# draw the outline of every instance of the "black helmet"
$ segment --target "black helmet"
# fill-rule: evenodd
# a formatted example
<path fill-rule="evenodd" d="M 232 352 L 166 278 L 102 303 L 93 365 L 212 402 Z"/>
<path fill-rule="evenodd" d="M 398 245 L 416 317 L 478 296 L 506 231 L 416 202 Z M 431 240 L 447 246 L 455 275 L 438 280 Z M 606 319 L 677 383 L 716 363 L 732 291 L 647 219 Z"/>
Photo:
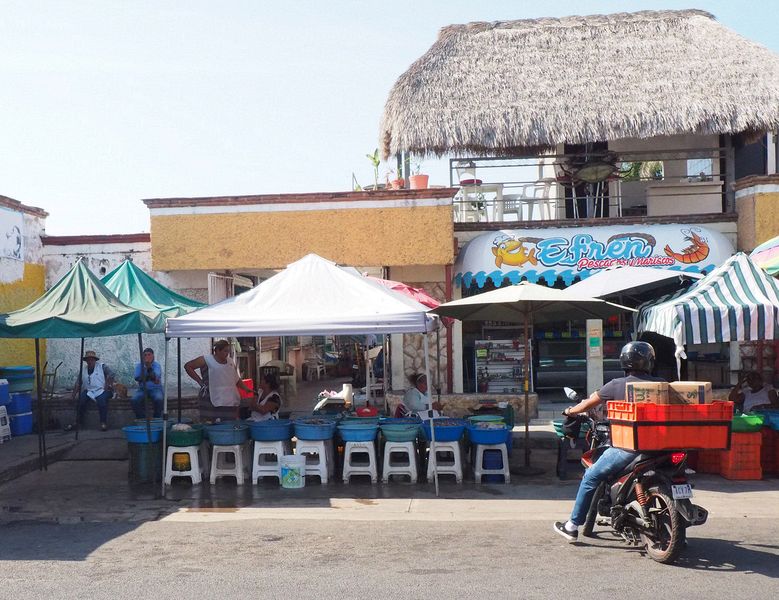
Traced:
<path fill-rule="evenodd" d="M 651 373 L 654 366 L 655 358 L 655 353 L 653 348 L 649 343 L 640 341 L 630 342 L 623 347 L 620 354 L 620 362 L 621 368 L 625 371 L 634 371 L 647 373 Z"/>

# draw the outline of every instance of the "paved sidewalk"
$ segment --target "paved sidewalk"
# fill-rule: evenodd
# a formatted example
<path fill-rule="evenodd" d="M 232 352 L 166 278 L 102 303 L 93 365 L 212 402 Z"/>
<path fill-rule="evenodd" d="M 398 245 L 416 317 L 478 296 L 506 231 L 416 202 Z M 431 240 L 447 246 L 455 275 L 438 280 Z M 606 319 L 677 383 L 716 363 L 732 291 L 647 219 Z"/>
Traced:
<path fill-rule="evenodd" d="M 543 471 L 531 477 L 512 474 L 511 484 L 475 484 L 472 480 L 458 485 L 442 477 L 438 499 L 432 483 L 375 485 L 357 482 L 347 485 L 336 481 L 324 486 L 316 483 L 300 490 L 286 490 L 273 483 L 238 486 L 229 481 L 193 486 L 184 481 L 175 481 L 162 499 L 160 485 L 131 486 L 128 482 L 127 445 L 120 430 L 103 431 L 83 430 L 77 443 L 73 432 L 48 434 L 50 464 L 47 471 L 39 471 L 37 436 L 23 436 L 0 446 L 0 523 L 31 521 L 66 523 L 91 522 L 139 522 L 153 520 L 199 522 L 253 519 L 281 519 L 385 521 L 442 521 L 553 520 L 569 513 L 582 469 L 575 460 L 568 463 L 569 479 L 561 482 L 556 476 L 557 440 L 550 422 L 559 415 L 559 407 L 541 405 L 539 418 L 531 423 L 531 465 Z M 779 518 L 779 479 L 740 483 L 710 475 L 696 477 L 696 501 L 709 510 L 712 518 L 725 515 L 755 518 Z M 525 463 L 523 427 L 515 428 L 511 466 L 514 470 Z"/>

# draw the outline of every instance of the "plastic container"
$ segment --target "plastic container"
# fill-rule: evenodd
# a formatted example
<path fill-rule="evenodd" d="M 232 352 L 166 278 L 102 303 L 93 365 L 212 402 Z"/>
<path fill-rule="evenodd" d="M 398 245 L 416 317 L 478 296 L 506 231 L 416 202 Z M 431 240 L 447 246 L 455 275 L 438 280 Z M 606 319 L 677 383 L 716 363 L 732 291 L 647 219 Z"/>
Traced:
<path fill-rule="evenodd" d="M 129 460 L 129 467 L 128 476 L 131 483 L 142 483 L 157 482 L 161 481 L 162 475 L 162 445 L 160 442 L 152 443 L 135 443 L 128 440 Z"/>
<path fill-rule="evenodd" d="M 294 421 L 294 427 L 295 437 L 301 440 L 315 441 L 332 439 L 336 426 L 336 421 L 322 418 L 310 418 Z"/>
<path fill-rule="evenodd" d="M 435 439 L 439 442 L 450 442 L 459 441 L 465 431 L 466 425 L 465 421 L 460 419 L 445 418 L 435 420 Z M 424 420 L 422 425 L 425 436 L 429 442 L 431 439 L 431 431 L 430 420 Z"/>
<path fill-rule="evenodd" d="M 476 415 L 467 417 L 467 421 L 470 423 L 479 423 L 483 422 L 492 423 L 505 423 L 504 417 L 502 415 L 488 414 L 483 415 Z"/>
<path fill-rule="evenodd" d="M 242 389 L 238 388 L 240 398 L 245 399 L 249 399 L 254 398 L 254 393 L 248 393 Z M 252 390 L 254 390 L 254 383 L 252 379 L 243 379 L 242 381 L 246 386 Z"/>
<path fill-rule="evenodd" d="M 10 402 L 10 389 L 8 381 L 5 379 L 0 379 L 0 406 L 7 406 Z"/>
<path fill-rule="evenodd" d="M 758 432 L 745 432 L 732 434 L 731 449 L 721 453 L 720 474 L 727 479 L 740 480 L 751 480 L 762 479 L 761 456 L 762 434 Z"/>
<path fill-rule="evenodd" d="M 732 431 L 735 433 L 752 433 L 760 431 L 763 425 L 765 418 L 764 414 L 741 414 L 733 417 L 732 426 Z"/>
<path fill-rule="evenodd" d="M 365 442 L 375 440 L 378 430 L 378 425 L 374 423 L 342 423 L 338 425 L 338 432 L 343 441 L 350 442 Z"/>
<path fill-rule="evenodd" d="M 141 426 L 136 425 L 132 426 L 126 426 L 122 428 L 126 438 L 129 443 L 144 444 L 149 442 L 149 438 L 146 426 Z M 162 427 L 151 427 L 151 442 L 155 443 L 160 441 L 162 437 Z"/>
<path fill-rule="evenodd" d="M 150 421 L 151 426 L 153 427 L 164 428 L 164 420 L 160 418 L 152 419 Z M 135 419 L 134 421 L 135 425 L 146 427 L 146 423 L 147 423 L 146 419 Z"/>
<path fill-rule="evenodd" d="M 472 444 L 505 444 L 507 440 L 507 436 L 508 428 L 504 426 L 500 427 L 491 427 L 485 426 L 469 425 L 467 428 L 469 439 Z M 490 422 L 485 425 L 493 425 Z"/>
<path fill-rule="evenodd" d="M 280 472 L 280 478 L 281 486 L 286 489 L 298 489 L 305 487 L 305 472 L 306 460 L 305 456 L 299 455 L 284 455 L 279 458 Z"/>
<path fill-rule="evenodd" d="M 167 434 L 167 441 L 169 446 L 183 447 L 199 445 L 202 441 L 203 437 L 203 432 L 202 428 L 193 428 L 193 429 L 186 431 L 169 430 Z"/>
<path fill-rule="evenodd" d="M 8 415 L 10 428 L 12 436 L 20 436 L 30 434 L 33 432 L 33 416 L 31 412 L 27 412 L 27 413 Z"/>
<path fill-rule="evenodd" d="M 485 470 L 498 470 L 503 469 L 503 462 L 501 450 L 484 450 L 482 465 Z M 483 476 L 483 480 L 488 483 L 502 483 L 505 479 L 503 475 L 497 474 L 487 474 Z"/>
<path fill-rule="evenodd" d="M 407 421 L 404 419 L 396 419 L 392 420 L 383 420 L 380 424 L 380 429 L 385 440 L 395 442 L 402 442 L 415 441 L 420 432 L 421 428 L 421 421 L 416 421 L 409 419 L 410 422 L 389 422 L 392 421 Z"/>
<path fill-rule="evenodd" d="M 730 445 L 733 410 L 733 403 L 716 401 L 710 404 L 682 405 L 660 405 L 647 403 L 607 402 L 608 417 L 611 422 L 611 440 L 613 446 L 625 449 L 646 451 L 663 450 L 728 449 Z"/>
<path fill-rule="evenodd" d="M 287 419 L 270 419 L 265 421 L 249 422 L 250 435 L 253 440 L 260 441 L 285 441 L 290 440 L 293 434 L 293 425 L 291 421 Z"/>
<path fill-rule="evenodd" d="M 9 415 L 14 414 L 28 413 L 32 411 L 32 396 L 30 392 L 12 392 L 10 395 L 10 399 L 7 408 Z"/>
<path fill-rule="evenodd" d="M 249 426 L 239 423 L 220 423 L 222 424 L 211 425 L 206 427 L 208 434 L 208 438 L 213 445 L 238 445 L 246 442 L 249 438 Z"/>
<path fill-rule="evenodd" d="M 779 410 L 773 410 L 767 409 L 758 411 L 758 413 L 764 415 L 764 420 L 763 427 L 769 427 L 774 430 L 779 430 Z"/>

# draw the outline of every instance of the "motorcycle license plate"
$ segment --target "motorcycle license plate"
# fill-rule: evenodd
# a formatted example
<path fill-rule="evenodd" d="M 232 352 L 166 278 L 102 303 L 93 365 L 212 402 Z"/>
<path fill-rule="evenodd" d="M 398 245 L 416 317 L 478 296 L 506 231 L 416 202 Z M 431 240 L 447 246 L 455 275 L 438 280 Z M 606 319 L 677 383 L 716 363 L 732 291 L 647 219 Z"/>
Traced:
<path fill-rule="evenodd" d="M 676 485 L 671 485 L 673 499 L 675 500 L 692 498 L 692 489 L 690 484 L 680 484 Z"/>

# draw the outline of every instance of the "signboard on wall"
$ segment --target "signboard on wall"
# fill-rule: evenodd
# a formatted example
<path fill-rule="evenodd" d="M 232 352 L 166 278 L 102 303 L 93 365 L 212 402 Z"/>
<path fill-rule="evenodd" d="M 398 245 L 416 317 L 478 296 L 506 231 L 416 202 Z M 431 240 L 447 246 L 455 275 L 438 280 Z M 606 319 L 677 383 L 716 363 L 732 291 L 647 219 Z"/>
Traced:
<path fill-rule="evenodd" d="M 23 261 L 24 257 L 23 237 L 24 229 L 23 213 L 0 207 L 0 257 L 16 260 Z"/>
<path fill-rule="evenodd" d="M 485 233 L 473 239 L 460 251 L 455 266 L 455 284 L 470 287 L 474 284 L 482 288 L 489 278 L 496 287 L 516 283 L 523 280 L 552 286 L 559 277 L 567 286 L 603 269 L 619 264 L 649 268 L 654 267 L 697 273 L 707 273 L 734 254 L 733 245 L 721 232 L 696 225 L 674 224 L 670 225 L 639 225 L 542 229 L 507 230 Z"/>

